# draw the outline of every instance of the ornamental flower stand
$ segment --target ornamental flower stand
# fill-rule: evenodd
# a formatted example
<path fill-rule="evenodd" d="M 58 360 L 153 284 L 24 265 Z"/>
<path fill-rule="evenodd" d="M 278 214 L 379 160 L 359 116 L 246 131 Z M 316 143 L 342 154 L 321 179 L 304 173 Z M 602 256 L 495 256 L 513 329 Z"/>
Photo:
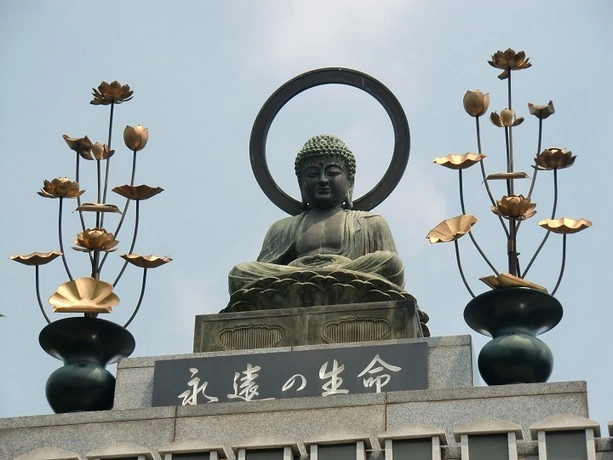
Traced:
<path fill-rule="evenodd" d="M 51 374 L 46 384 L 46 398 L 55 413 L 104 410 L 112 409 L 116 379 L 105 367 L 123 357 L 128 357 L 135 349 L 135 340 L 131 333 L 124 328 L 112 322 L 92 317 L 72 317 L 52 322 L 43 329 L 39 336 L 39 344 L 50 355 L 63 361 L 64 365 Z"/>
<path fill-rule="evenodd" d="M 479 372 L 487 385 L 546 382 L 550 376 L 553 368 L 553 358 L 550 348 L 536 336 L 549 330 L 556 326 L 562 318 L 563 312 L 561 304 L 552 296 L 542 291 L 524 287 L 510 287 L 491 290 L 477 296 L 467 304 L 464 313 L 464 318 L 469 327 L 482 334 L 494 337 L 483 348 L 479 354 L 478 361 Z"/>

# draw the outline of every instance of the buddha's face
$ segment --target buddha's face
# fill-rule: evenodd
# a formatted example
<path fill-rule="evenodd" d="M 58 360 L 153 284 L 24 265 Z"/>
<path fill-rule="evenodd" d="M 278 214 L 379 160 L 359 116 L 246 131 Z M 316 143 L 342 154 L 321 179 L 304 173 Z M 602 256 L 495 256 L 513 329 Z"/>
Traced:
<path fill-rule="evenodd" d="M 347 198 L 352 187 L 352 183 L 343 158 L 339 156 L 323 156 L 305 159 L 302 169 L 301 188 L 304 197 L 311 208 L 322 209 L 328 209 L 336 207 L 340 207 Z"/>

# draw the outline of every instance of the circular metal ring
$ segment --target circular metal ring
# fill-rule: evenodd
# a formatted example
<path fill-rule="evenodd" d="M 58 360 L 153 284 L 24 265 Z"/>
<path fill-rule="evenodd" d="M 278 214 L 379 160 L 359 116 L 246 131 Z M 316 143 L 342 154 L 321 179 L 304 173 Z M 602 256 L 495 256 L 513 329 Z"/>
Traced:
<path fill-rule="evenodd" d="M 303 210 L 301 203 L 288 195 L 279 187 L 270 174 L 266 159 L 266 147 L 268 132 L 276 115 L 287 102 L 303 91 L 324 84 L 345 84 L 365 91 L 377 100 L 384 108 L 391 120 L 395 138 L 392 160 L 382 179 L 368 192 L 354 201 L 354 209 L 369 211 L 386 199 L 398 184 L 404 173 L 409 158 L 410 146 L 410 136 L 407 118 L 398 100 L 388 88 L 370 76 L 355 70 L 343 68 L 323 68 L 307 72 L 294 78 L 283 85 L 272 94 L 262 107 L 255 120 L 250 137 L 250 159 L 253 172 L 259 185 L 269 199 L 282 210 L 292 215 L 300 214 Z"/>

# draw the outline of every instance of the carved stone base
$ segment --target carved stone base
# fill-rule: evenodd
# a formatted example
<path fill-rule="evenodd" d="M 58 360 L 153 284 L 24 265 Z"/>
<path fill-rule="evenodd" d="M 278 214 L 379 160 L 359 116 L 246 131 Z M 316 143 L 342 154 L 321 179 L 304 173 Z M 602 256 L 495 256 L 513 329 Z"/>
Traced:
<path fill-rule="evenodd" d="M 193 352 L 205 352 L 277 347 L 342 343 L 425 337 L 430 335 L 423 323 L 427 321 L 425 314 L 419 311 L 414 298 L 395 301 L 312 307 L 239 312 L 196 316 Z"/>

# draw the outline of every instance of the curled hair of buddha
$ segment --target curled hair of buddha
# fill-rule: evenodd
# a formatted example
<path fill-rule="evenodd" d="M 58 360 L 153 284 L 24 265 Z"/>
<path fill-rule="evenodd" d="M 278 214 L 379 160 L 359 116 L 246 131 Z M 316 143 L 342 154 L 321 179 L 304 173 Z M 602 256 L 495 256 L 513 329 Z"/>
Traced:
<path fill-rule="evenodd" d="M 345 165 L 348 170 L 348 174 L 351 179 L 355 176 L 356 168 L 356 163 L 354 155 L 344 142 L 338 138 L 332 135 L 319 135 L 313 137 L 307 141 L 297 155 L 294 163 L 296 176 L 301 180 L 304 159 L 318 157 L 327 157 L 338 156 L 343 158 Z"/>

